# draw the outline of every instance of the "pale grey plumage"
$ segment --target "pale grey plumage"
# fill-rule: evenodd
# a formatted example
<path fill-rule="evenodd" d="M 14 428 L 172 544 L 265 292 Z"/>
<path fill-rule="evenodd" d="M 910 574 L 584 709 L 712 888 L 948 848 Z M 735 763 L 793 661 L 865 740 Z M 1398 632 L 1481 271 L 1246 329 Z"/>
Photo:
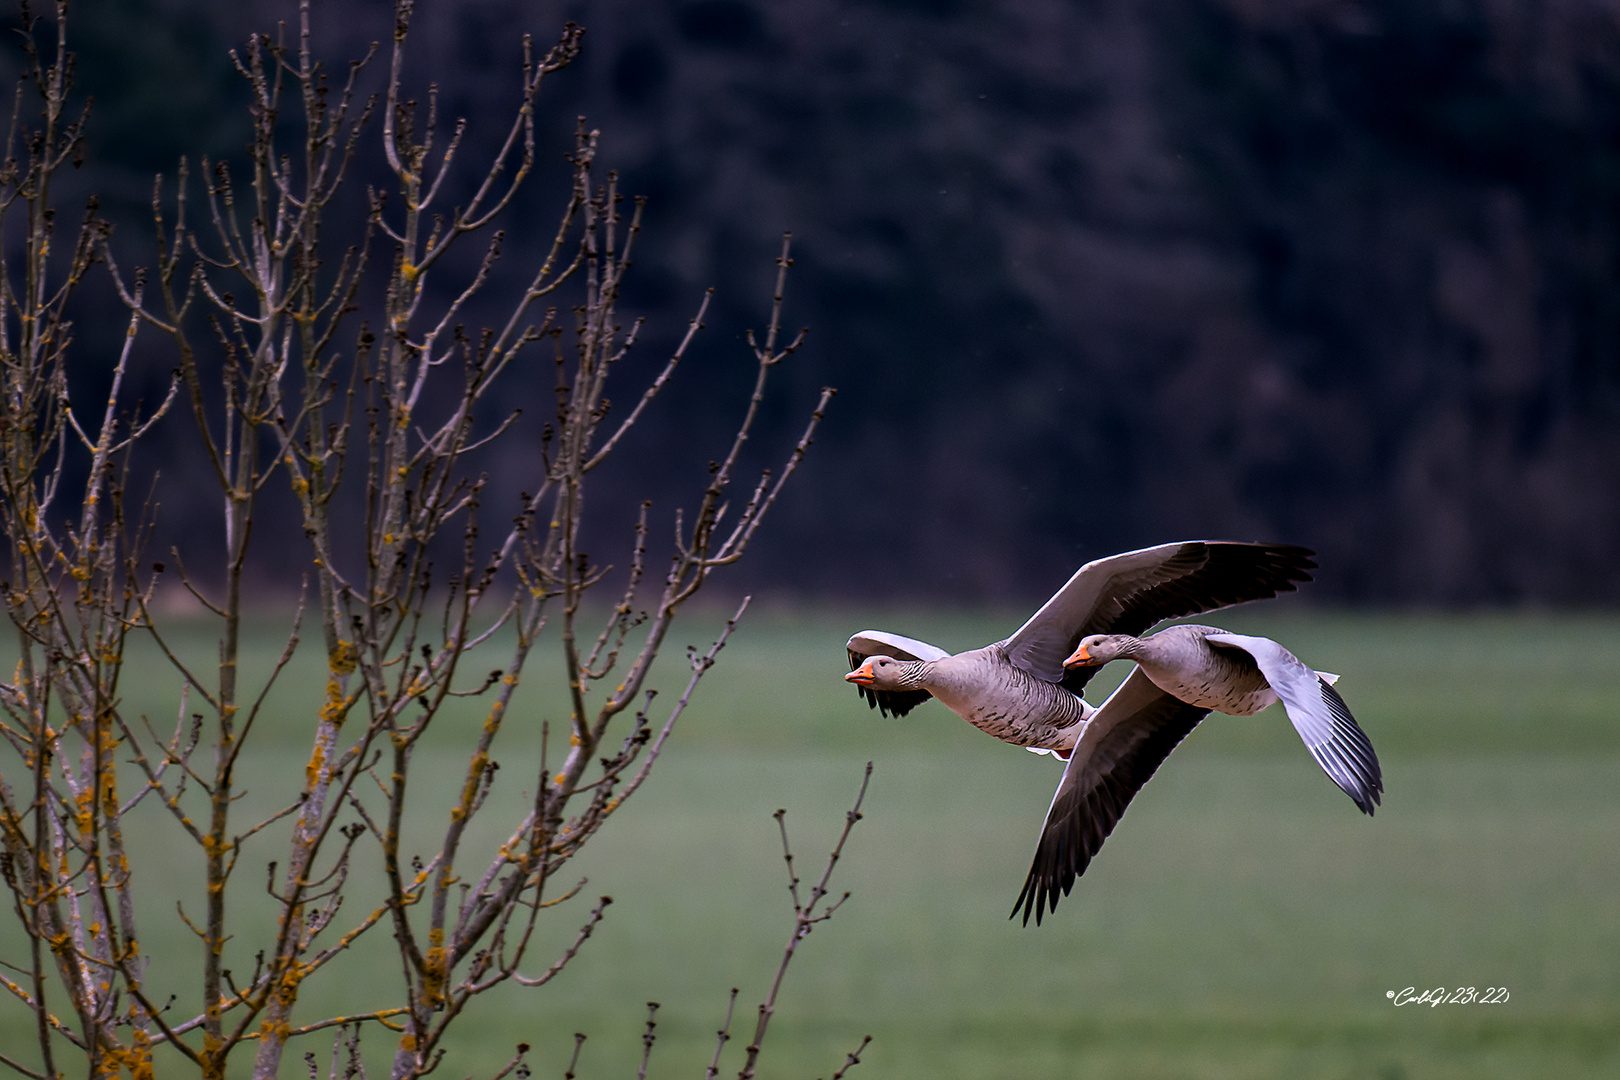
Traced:
<path fill-rule="evenodd" d="M 1272 639 L 1230 633 L 1210 626 L 1178 625 L 1142 638 L 1122 634 L 1089 636 L 1081 641 L 1069 662 L 1095 667 L 1114 659 L 1131 659 L 1156 686 L 1180 700 L 1199 707 L 1238 716 L 1251 715 L 1279 700 L 1312 756 L 1334 782 L 1371 816 L 1383 791 L 1380 767 L 1374 750 L 1332 684 L 1334 677 L 1315 672 Z"/>
<path fill-rule="evenodd" d="M 1071 889 L 1124 812 L 1128 802 L 1181 740 L 1212 710 L 1248 716 L 1280 699 L 1314 759 L 1366 814 L 1372 814 L 1383 790 L 1377 755 L 1331 683 L 1337 677 L 1313 671 L 1272 640 L 1184 624 L 1141 638 L 1124 633 L 1083 637 L 1068 662 L 1094 669 L 1113 659 L 1131 659 L 1138 667 L 1085 724 L 1048 812 L 1031 869 L 1012 913 L 1037 920 Z"/>
<path fill-rule="evenodd" d="M 966 721 L 996 738 L 1024 747 L 1065 750 L 1074 744 L 1080 723 L 1093 711 L 1080 697 L 1056 683 L 1041 680 L 1009 662 L 1001 643 L 979 649 L 928 659 L 904 660 L 883 655 L 874 656 L 845 677 L 872 692 L 903 696 L 922 692 L 939 700 Z"/>

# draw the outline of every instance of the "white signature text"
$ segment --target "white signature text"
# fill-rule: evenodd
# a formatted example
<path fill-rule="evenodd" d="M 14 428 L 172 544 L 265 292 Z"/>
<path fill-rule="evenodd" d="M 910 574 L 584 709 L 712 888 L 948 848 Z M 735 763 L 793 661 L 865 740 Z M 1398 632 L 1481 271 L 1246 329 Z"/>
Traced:
<path fill-rule="evenodd" d="M 1482 991 L 1472 986 L 1453 988 L 1443 986 L 1421 991 L 1414 987 L 1408 987 L 1399 991 L 1391 990 L 1386 992 L 1386 997 L 1398 1007 L 1408 1004 L 1428 1005 L 1432 1007 L 1444 1004 L 1498 1004 L 1507 1002 L 1510 996 L 1507 987 L 1487 987 Z"/>

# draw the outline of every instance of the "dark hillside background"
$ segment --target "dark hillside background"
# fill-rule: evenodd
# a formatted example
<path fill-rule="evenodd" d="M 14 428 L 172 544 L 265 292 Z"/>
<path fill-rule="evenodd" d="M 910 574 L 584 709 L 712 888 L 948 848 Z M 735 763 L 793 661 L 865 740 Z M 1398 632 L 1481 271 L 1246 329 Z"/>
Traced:
<path fill-rule="evenodd" d="M 614 483 L 632 500 L 691 478 L 718 447 L 692 441 L 694 418 L 721 437 L 747 389 L 743 328 L 763 323 L 781 231 L 796 233 L 787 319 L 813 329 L 774 397 L 762 465 L 793 438 L 820 384 L 841 390 L 804 472 L 732 584 L 799 597 L 1024 601 L 1041 598 L 1087 557 L 1183 537 L 1279 538 L 1319 549 L 1318 601 L 1421 605 L 1620 604 L 1620 7 L 1597 0 L 1298 2 L 1263 0 L 842 0 L 593 0 L 583 3 L 422 0 L 412 62 L 444 87 L 443 114 L 469 116 L 474 144 L 496 138 L 515 87 L 520 32 L 549 43 L 565 18 L 587 26 L 584 56 L 543 91 L 544 162 L 556 162 L 512 229 L 509 251 L 548 237 L 575 115 L 603 131 L 602 160 L 650 202 L 626 307 L 649 317 L 639 364 L 660 362 L 708 285 L 718 289 L 706 336 Z M 152 172 L 172 173 L 179 153 L 235 155 L 248 136 L 226 48 L 297 12 L 284 0 L 76 0 L 80 87 L 97 97 L 83 193 L 101 191 L 127 264 L 143 261 Z M 338 67 L 393 29 L 386 0 L 323 0 L 315 9 L 322 54 Z M 109 362 L 124 316 L 81 316 L 84 380 Z M 539 419 L 491 467 L 506 490 L 523 487 Z M 213 506 L 170 497 L 164 524 L 178 535 L 212 529 Z M 196 467 L 188 422 L 173 422 L 158 458 L 170 474 Z M 547 399 L 549 364 L 514 380 L 511 400 Z M 156 388 L 172 363 L 154 338 L 147 379 Z"/>

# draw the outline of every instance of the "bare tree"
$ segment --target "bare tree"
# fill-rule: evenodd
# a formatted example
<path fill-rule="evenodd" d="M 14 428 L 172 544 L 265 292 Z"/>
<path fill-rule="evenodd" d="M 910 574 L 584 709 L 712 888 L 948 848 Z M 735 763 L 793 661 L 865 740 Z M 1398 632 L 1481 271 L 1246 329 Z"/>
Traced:
<path fill-rule="evenodd" d="M 510 118 L 495 156 L 464 169 L 466 120 L 441 129 L 436 89 L 410 101 L 404 75 L 414 2 L 399 0 L 380 92 L 362 92 L 377 50 L 334 77 L 314 57 L 307 0 L 294 38 L 258 36 L 232 58 L 251 92 L 253 132 L 246 172 L 206 159 L 153 190 L 158 254 L 152 269 L 123 270 L 93 205 L 65 253 L 53 249 L 52 179 L 80 153 L 84 115 L 70 116 L 67 0 L 46 21 L 25 15 L 29 73 L 18 93 L 0 184 L 0 266 L 0 502 L 10 559 L 4 598 L 19 641 L 16 680 L 0 687 L 6 757 L 0 759 L 0 862 L 30 953 L 8 959 L 2 987 L 35 1015 L 39 1066 L 0 1054 L 0 1062 L 29 1077 L 62 1076 L 64 1053 L 83 1056 L 92 1075 L 152 1076 L 153 1048 L 166 1044 L 212 1079 L 251 1057 L 254 1078 L 275 1077 L 292 1039 L 338 1026 L 332 1069 L 358 1065 L 358 1025 L 372 1022 L 398 1033 L 392 1077 L 422 1076 L 440 1061 L 445 1033 L 477 996 L 506 981 L 541 987 L 566 966 L 603 916 L 603 897 L 559 959 L 531 975 L 538 916 L 578 890 L 553 879 L 641 785 L 736 621 L 690 660 L 674 703 L 656 711 L 650 674 L 678 613 L 716 569 L 739 561 L 809 445 L 833 391 L 824 389 L 781 467 L 735 485 L 771 374 L 805 339 L 782 334 L 785 238 L 766 331 L 748 339 L 757 367 L 751 396 L 694 497 L 665 517 L 644 502 L 617 570 L 581 550 L 590 479 L 666 386 L 701 328 L 707 296 L 662 368 L 621 413 L 610 409 L 605 389 L 641 327 L 621 325 L 617 301 L 640 225 L 639 201 L 626 218 L 614 176 L 595 178 L 598 134 L 580 124 L 571 150 L 572 184 L 551 243 L 518 269 L 504 256 L 501 225 L 536 164 L 535 108 L 543 81 L 578 54 L 583 31 L 570 24 L 548 50 L 525 45 Z M 126 856 L 124 822 L 142 801 L 157 800 L 203 864 L 203 895 L 179 913 L 201 944 L 200 1012 L 174 1017 L 147 972 L 137 923 L 174 916 L 142 906 L 142 870 Z M 157 421 L 190 405 L 225 527 L 217 572 L 146 562 L 155 502 L 130 497 L 133 452 Z M 254 727 L 310 624 L 318 629 L 328 671 L 307 763 L 271 816 L 241 820 L 236 775 L 252 759 Z M 302 512 L 307 573 L 296 620 L 272 673 L 256 686 L 240 676 L 253 532 L 271 485 L 287 485 Z M 556 401 L 531 484 L 492 536 L 480 526 L 490 490 L 476 463 L 518 420 L 485 418 L 515 366 L 543 362 L 554 368 Z M 455 699 L 472 697 L 485 711 L 431 853 L 412 861 L 400 844 L 419 742 Z M 105 260 L 131 320 L 98 423 L 73 401 L 66 376 L 74 291 L 95 262 Z M 293 1025 L 301 987 L 378 926 L 397 942 L 402 983 L 392 1006 Z M 499 739 L 513 725 L 542 752 L 532 800 L 493 851 L 467 840 L 495 782 Z M 176 726 L 164 735 L 122 706 L 119 688 L 131 635 L 149 635 L 184 682 Z M 545 631 L 558 636 L 569 728 L 555 733 L 513 716 L 519 685 L 544 682 L 528 663 Z M 198 667 L 176 646 L 154 599 L 168 574 L 208 612 L 218 630 L 218 667 Z M 167 340 L 176 373 L 164 399 L 143 411 L 130 405 L 122 383 L 139 333 Z M 237 871 L 269 860 L 275 925 L 241 925 L 227 888 Z M 333 209 L 378 139 L 392 190 L 366 189 L 363 227 L 345 233 Z M 464 320 L 496 280 L 520 282 L 516 300 L 495 324 L 473 333 Z M 820 918 L 826 878 L 796 911 L 794 945 Z M 224 946 L 230 937 L 258 943 L 252 972 L 232 972 Z M 350 875 L 360 845 L 381 849 L 381 881 Z M 476 268 L 457 280 L 450 253 L 477 247 Z M 773 1004 L 766 1003 L 744 1072 L 751 1075 Z M 651 542 L 674 531 L 665 555 Z"/>

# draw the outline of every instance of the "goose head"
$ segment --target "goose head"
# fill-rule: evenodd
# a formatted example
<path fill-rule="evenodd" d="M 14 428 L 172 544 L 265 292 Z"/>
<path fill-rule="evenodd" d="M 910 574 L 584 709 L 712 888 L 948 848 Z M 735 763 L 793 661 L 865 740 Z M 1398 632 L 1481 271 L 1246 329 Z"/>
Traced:
<path fill-rule="evenodd" d="M 907 661 L 884 655 L 871 656 L 861 665 L 844 676 L 845 681 L 873 690 L 898 690 L 915 688 L 925 662 L 915 660 Z"/>
<path fill-rule="evenodd" d="M 1127 635 L 1116 634 L 1112 635 L 1092 635 L 1082 638 L 1075 650 L 1064 662 L 1064 667 L 1096 667 L 1129 654 L 1137 639 Z"/>

